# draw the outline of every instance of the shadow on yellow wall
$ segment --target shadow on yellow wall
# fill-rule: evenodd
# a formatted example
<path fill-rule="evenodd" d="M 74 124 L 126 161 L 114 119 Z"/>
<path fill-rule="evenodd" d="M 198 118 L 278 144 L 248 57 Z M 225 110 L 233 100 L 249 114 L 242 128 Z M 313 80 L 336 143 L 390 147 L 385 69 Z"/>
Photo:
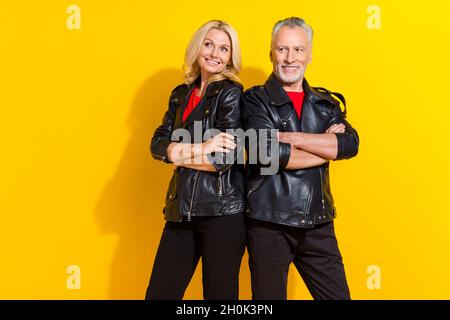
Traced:
<path fill-rule="evenodd" d="M 118 239 L 110 270 L 109 299 L 143 299 L 154 257 L 164 223 L 162 211 L 165 190 L 171 174 L 171 167 L 153 160 L 149 151 L 149 142 L 155 128 L 159 124 L 166 109 L 168 98 L 173 87 L 181 78 L 181 73 L 174 69 L 163 69 L 146 79 L 138 90 L 133 101 L 128 119 L 130 131 L 129 139 L 115 173 L 109 182 L 105 185 L 97 206 L 96 215 L 102 232 L 116 234 Z"/>
<path fill-rule="evenodd" d="M 162 69 L 145 80 L 138 90 L 134 99 L 128 119 L 130 130 L 130 137 L 114 175 L 104 188 L 97 205 L 96 215 L 102 232 L 117 235 L 118 239 L 110 270 L 109 299 L 143 299 L 151 271 L 154 259 L 164 224 L 162 211 L 166 189 L 172 172 L 172 167 L 152 159 L 149 150 L 149 143 L 154 130 L 160 123 L 163 115 L 167 108 L 167 103 L 171 90 L 182 81 L 182 72 L 174 69 Z M 264 83 L 268 75 L 261 70 L 254 68 L 245 68 L 241 74 L 241 79 L 246 88 L 255 85 Z M 242 265 L 240 280 L 240 299 L 251 299 L 250 276 L 247 262 L 249 257 L 245 254 Z M 185 299 L 202 299 L 201 266 L 199 265 L 186 293 Z"/>

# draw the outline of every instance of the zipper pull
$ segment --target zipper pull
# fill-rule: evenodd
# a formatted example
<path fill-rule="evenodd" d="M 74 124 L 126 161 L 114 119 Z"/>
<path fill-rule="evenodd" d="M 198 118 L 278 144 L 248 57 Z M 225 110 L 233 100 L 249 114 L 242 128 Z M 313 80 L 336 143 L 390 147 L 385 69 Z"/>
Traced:
<path fill-rule="evenodd" d="M 219 196 L 223 195 L 222 194 L 222 182 L 221 178 L 222 172 L 219 172 L 218 182 L 218 186 L 219 190 L 218 191 Z"/>

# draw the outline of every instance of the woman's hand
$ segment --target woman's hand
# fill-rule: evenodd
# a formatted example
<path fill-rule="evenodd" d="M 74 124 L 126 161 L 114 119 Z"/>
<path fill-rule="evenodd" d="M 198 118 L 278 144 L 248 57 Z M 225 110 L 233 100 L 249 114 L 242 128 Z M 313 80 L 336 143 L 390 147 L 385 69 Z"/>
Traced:
<path fill-rule="evenodd" d="M 209 139 L 202 143 L 202 153 L 205 155 L 215 152 L 222 152 L 227 153 L 236 148 L 236 144 L 234 142 L 234 136 L 224 132 L 221 132 L 221 133 Z"/>
<path fill-rule="evenodd" d="M 209 162 L 207 155 L 216 152 L 228 153 L 229 152 L 237 147 L 234 141 L 234 136 L 223 132 L 222 132 L 217 135 L 209 139 L 202 143 L 187 144 L 175 142 L 170 143 L 167 149 L 168 160 L 172 162 L 175 168 L 179 166 L 194 168 L 192 164 L 207 164 L 207 168 L 203 171 L 215 171 L 215 169 Z"/>

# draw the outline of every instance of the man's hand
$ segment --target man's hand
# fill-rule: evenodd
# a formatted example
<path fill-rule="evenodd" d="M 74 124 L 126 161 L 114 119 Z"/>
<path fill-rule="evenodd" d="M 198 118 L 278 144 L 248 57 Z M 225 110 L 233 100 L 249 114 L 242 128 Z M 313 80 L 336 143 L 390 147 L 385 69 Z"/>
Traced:
<path fill-rule="evenodd" d="M 344 133 L 345 131 L 345 125 L 343 124 L 334 124 L 327 129 L 325 133 Z"/>
<path fill-rule="evenodd" d="M 338 149 L 336 133 L 345 133 L 345 125 L 341 123 L 332 125 L 323 133 L 314 133 L 292 132 L 278 132 L 277 136 L 279 141 L 285 143 L 289 143 L 293 147 L 310 153 L 327 160 L 333 160 L 336 158 Z"/>
<path fill-rule="evenodd" d="M 277 132 L 277 137 L 280 142 L 288 143 L 297 147 L 298 148 L 300 148 L 302 135 L 304 133 L 298 132 Z M 344 133 L 345 131 L 345 125 L 343 124 L 334 124 L 329 127 L 325 132 L 326 133 Z"/>
<path fill-rule="evenodd" d="M 292 145 L 298 145 L 300 141 L 299 142 L 299 138 L 301 138 L 302 133 L 296 131 L 294 135 L 293 132 L 277 132 L 277 137 L 280 142 L 288 143 Z M 344 133 L 345 131 L 345 125 L 343 124 L 334 124 L 329 127 L 325 132 L 326 133 Z"/>

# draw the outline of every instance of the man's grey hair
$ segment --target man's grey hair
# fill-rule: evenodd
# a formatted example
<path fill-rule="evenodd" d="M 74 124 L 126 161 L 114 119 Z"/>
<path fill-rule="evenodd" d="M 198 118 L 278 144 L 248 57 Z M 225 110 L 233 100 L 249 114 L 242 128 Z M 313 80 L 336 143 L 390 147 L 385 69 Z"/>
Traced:
<path fill-rule="evenodd" d="M 284 19 L 277 22 L 274 26 L 272 30 L 271 47 L 272 47 L 275 37 L 278 32 L 282 27 L 286 26 L 290 28 L 299 27 L 300 27 L 306 30 L 309 42 L 312 46 L 313 34 L 313 30 L 311 26 L 306 23 L 304 19 L 296 17 L 290 17 L 285 19 Z"/>

